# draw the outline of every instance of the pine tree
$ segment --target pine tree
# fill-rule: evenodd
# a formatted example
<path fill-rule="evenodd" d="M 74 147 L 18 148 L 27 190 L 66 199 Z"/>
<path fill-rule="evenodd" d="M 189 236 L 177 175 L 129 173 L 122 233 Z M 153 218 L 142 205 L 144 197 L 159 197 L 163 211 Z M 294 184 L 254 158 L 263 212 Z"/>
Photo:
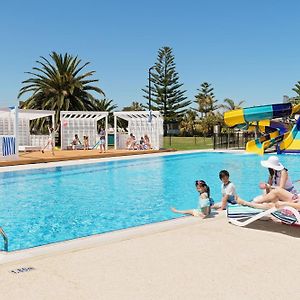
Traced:
<path fill-rule="evenodd" d="M 172 48 L 168 47 L 161 47 L 158 52 L 157 62 L 156 62 L 150 77 L 151 83 L 151 103 L 152 101 L 151 109 L 160 111 L 164 117 L 164 134 L 167 135 L 167 123 L 180 122 L 180 121 L 191 103 L 185 95 L 186 90 L 180 90 L 183 84 L 179 82 L 179 76 L 176 70 L 175 59 L 172 53 Z M 149 100 L 149 87 L 147 84 L 146 89 L 142 89 L 145 93 L 144 97 Z M 146 106 L 149 110 L 148 102 Z"/>

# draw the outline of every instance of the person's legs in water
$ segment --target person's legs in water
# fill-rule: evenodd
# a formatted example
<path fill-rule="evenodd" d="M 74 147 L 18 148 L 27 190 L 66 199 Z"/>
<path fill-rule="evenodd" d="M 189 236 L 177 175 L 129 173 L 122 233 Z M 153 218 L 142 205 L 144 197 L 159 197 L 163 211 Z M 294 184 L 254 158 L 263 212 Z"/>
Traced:
<path fill-rule="evenodd" d="M 180 214 L 192 215 L 192 216 L 205 218 L 206 216 L 206 215 L 202 213 L 200 209 L 183 210 L 177 210 L 176 208 L 172 207 L 171 210 L 172 212 Z"/>

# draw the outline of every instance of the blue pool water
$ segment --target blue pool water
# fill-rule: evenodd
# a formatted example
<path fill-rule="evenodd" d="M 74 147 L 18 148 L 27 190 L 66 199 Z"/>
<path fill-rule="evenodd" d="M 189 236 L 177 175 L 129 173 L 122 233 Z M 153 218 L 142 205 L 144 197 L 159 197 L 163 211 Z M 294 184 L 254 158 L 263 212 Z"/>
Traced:
<path fill-rule="evenodd" d="M 17 250 L 80 237 L 171 219 L 179 216 L 169 211 L 171 206 L 181 209 L 196 208 L 198 201 L 198 195 L 194 187 L 194 179 L 205 179 L 210 185 L 213 197 L 216 201 L 220 201 L 220 182 L 218 178 L 218 172 L 222 169 L 228 169 L 239 194 L 246 199 L 250 199 L 259 193 L 258 182 L 266 179 L 268 175 L 267 170 L 260 166 L 261 157 L 254 155 L 218 153 L 193 153 L 195 154 L 172 155 L 139 159 L 122 160 L 81 165 L 22 171 L 0 173 L 0 224 L 4 229 L 9 239 L 9 251 Z M 281 161 L 285 164 L 294 180 L 300 179 L 300 156 L 286 156 L 280 156 Z"/>

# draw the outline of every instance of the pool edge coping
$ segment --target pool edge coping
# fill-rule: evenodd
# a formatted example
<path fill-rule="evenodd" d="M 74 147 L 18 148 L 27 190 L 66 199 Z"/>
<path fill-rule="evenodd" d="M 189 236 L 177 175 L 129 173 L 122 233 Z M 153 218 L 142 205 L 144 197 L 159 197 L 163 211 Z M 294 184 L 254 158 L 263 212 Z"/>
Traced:
<path fill-rule="evenodd" d="M 101 233 L 85 237 L 77 238 L 65 241 L 57 242 L 31 248 L 9 252 L 0 251 L 0 266 L 12 263 L 18 263 L 27 260 L 63 254 L 72 252 L 79 251 L 124 241 L 172 230 L 190 225 L 197 224 L 203 219 L 187 216 L 168 220 L 122 229 L 105 233 Z M 212 221 L 213 219 L 207 219 Z"/>

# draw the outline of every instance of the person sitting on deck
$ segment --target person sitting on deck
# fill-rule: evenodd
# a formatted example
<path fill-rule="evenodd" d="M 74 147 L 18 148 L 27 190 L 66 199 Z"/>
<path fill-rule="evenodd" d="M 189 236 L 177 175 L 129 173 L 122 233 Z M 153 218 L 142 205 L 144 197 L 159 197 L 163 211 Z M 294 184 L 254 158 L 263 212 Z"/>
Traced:
<path fill-rule="evenodd" d="M 145 148 L 145 144 L 144 137 L 141 137 L 138 145 L 137 146 L 138 150 L 144 150 Z"/>
<path fill-rule="evenodd" d="M 74 138 L 71 144 L 73 150 L 76 150 L 78 145 L 80 145 L 78 144 L 82 145 L 81 140 L 80 142 L 79 138 L 77 134 L 75 134 Z"/>
<path fill-rule="evenodd" d="M 171 210 L 175 213 L 192 215 L 192 216 L 204 218 L 208 216 L 209 215 L 211 211 L 211 207 L 213 204 L 213 200 L 210 196 L 210 189 L 209 187 L 204 180 L 196 180 L 195 183 L 196 188 L 200 195 L 199 196 L 199 206 L 197 209 L 183 210 L 176 210 L 178 209 L 172 207 Z"/>
<path fill-rule="evenodd" d="M 216 204 L 212 207 L 219 210 L 223 210 L 227 208 L 227 203 L 233 204 L 237 204 L 236 199 L 237 196 L 236 193 L 235 185 L 229 180 L 229 172 L 226 170 L 221 170 L 219 173 L 219 178 L 222 182 L 221 189 L 222 196 L 221 203 Z"/>
<path fill-rule="evenodd" d="M 144 148 L 145 150 L 150 149 L 151 149 L 151 146 L 149 137 L 146 133 L 144 136 Z"/>
<path fill-rule="evenodd" d="M 261 165 L 266 168 L 268 168 L 269 174 L 268 182 L 266 183 L 260 183 L 260 185 L 259 185 L 261 189 L 265 190 L 265 194 L 270 192 L 272 188 L 280 187 L 290 192 L 295 192 L 295 188 L 290 177 L 288 173 L 288 169 L 287 169 L 279 162 L 279 158 L 276 156 L 270 156 L 267 160 L 263 160 L 261 161 Z"/>
<path fill-rule="evenodd" d="M 83 144 L 84 150 L 88 150 L 89 148 L 89 140 L 88 136 L 83 136 Z"/>
<path fill-rule="evenodd" d="M 136 139 L 134 135 L 132 134 L 134 133 L 130 133 L 130 135 L 126 142 L 126 146 L 128 150 L 134 150 L 138 149 L 136 147 Z"/>

